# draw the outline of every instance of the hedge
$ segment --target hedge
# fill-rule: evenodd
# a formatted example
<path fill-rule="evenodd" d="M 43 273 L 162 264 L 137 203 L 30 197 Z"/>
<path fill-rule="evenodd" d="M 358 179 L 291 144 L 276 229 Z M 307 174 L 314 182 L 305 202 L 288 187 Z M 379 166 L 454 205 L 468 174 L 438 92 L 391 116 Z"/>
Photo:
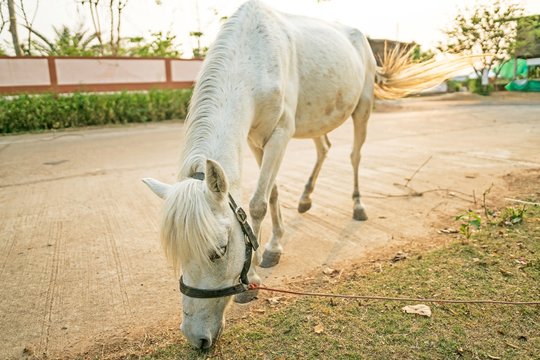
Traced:
<path fill-rule="evenodd" d="M 41 95 L 23 95 L 11 97 L 0 97 L 0 133 L 10 133 L 79 127 L 84 126 L 149 122 L 174 119 L 185 119 L 189 100 L 191 96 L 191 90 L 153 90 L 146 92 L 98 93 L 77 93 L 66 95 L 45 94 Z"/>

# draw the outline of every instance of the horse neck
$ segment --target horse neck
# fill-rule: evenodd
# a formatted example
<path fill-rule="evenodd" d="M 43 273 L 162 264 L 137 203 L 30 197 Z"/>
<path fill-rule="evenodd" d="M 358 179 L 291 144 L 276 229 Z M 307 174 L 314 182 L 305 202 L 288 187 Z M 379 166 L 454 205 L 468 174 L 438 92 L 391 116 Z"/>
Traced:
<path fill-rule="evenodd" d="M 206 101 L 198 102 L 201 98 L 200 94 L 194 93 L 193 105 L 190 112 L 192 116 L 188 117 L 185 146 L 179 175 L 179 179 L 189 177 L 195 172 L 204 172 L 207 159 L 215 160 L 221 165 L 225 172 L 232 192 L 240 195 L 240 182 L 242 171 L 242 163 L 243 145 L 246 140 L 250 125 L 252 112 L 248 96 L 242 91 L 242 87 L 236 84 L 234 89 L 223 83 L 220 87 L 216 86 L 210 94 L 204 94 Z"/>
<path fill-rule="evenodd" d="M 233 193 L 240 191 L 240 185 L 243 145 L 245 143 L 254 114 L 252 92 L 248 90 L 254 81 L 246 70 L 246 60 L 250 55 L 250 35 L 257 24 L 257 18 L 261 12 L 262 4 L 257 1 L 250 1 L 243 5 L 222 28 L 211 48 L 205 61 L 191 100 L 191 105 L 187 121 L 186 144 L 183 153 L 179 179 L 190 176 L 193 172 L 204 171 L 206 158 L 218 161 L 225 171 Z"/>

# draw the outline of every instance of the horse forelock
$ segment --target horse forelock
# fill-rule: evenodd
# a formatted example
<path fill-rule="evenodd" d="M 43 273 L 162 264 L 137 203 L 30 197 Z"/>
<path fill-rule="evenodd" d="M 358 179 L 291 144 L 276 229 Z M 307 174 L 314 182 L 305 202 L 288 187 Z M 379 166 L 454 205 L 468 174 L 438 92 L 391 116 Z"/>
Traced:
<path fill-rule="evenodd" d="M 204 264 L 210 264 L 209 254 L 218 250 L 216 240 L 219 236 L 219 223 L 208 202 L 205 192 L 204 182 L 193 179 L 187 179 L 176 184 L 172 193 L 167 198 L 163 209 L 161 229 L 161 243 L 167 258 L 177 274 L 181 266 L 189 261 L 194 261 Z"/>

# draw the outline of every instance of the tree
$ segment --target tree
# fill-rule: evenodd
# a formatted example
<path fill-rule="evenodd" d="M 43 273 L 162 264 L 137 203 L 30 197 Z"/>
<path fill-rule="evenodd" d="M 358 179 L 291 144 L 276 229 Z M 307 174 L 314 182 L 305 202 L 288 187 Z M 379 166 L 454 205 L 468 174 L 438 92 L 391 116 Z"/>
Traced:
<path fill-rule="evenodd" d="M 16 56 L 22 56 L 22 50 L 20 45 L 18 33 L 17 28 L 17 18 L 16 16 L 14 0 L 7 0 L 8 9 L 9 15 L 9 20 L 10 26 L 9 30 L 11 33 L 13 46 Z"/>
<path fill-rule="evenodd" d="M 203 32 L 199 31 L 191 31 L 189 35 L 195 38 L 196 38 L 197 43 L 197 47 L 193 48 L 193 57 L 196 58 L 203 58 L 205 57 L 208 50 L 208 47 L 202 47 L 201 44 L 201 39 L 204 34 Z"/>
<path fill-rule="evenodd" d="M 179 51 L 174 43 L 176 36 L 169 33 L 164 34 L 161 32 L 152 33 L 152 39 L 149 41 L 142 37 L 133 37 L 129 39 L 131 45 L 127 50 L 127 54 L 131 56 L 142 57 L 164 57 L 177 58 L 181 56 L 181 51 Z"/>
<path fill-rule="evenodd" d="M 420 45 L 416 44 L 415 45 L 411 54 L 413 62 L 419 63 L 422 62 L 432 59 L 435 55 L 435 53 L 430 49 L 429 48 L 426 52 L 422 50 Z"/>
<path fill-rule="evenodd" d="M 439 49 L 445 52 L 470 55 L 477 55 L 486 54 L 472 67 L 480 80 L 485 72 L 489 73 L 497 64 L 501 65 L 512 57 L 516 36 L 516 24 L 515 20 L 523 15 L 523 8 L 503 0 L 496 0 L 491 3 L 481 5 L 477 3 L 474 8 L 459 11 L 454 20 L 453 26 L 443 31 L 447 37 L 446 44 L 439 44 Z M 487 94 L 488 90 L 487 86 L 482 86 L 483 93 Z M 495 75 L 495 82 L 499 74 L 496 70 Z"/>
<path fill-rule="evenodd" d="M 64 25 L 59 28 L 53 27 L 55 34 L 55 39 L 51 40 L 39 32 L 34 29 L 28 29 L 39 39 L 32 41 L 32 46 L 40 55 L 55 56 L 95 56 L 100 53 L 99 44 L 92 44 L 97 38 L 96 33 L 90 34 L 80 26 L 77 30 L 72 30 L 68 27 Z M 28 51 L 28 55 L 33 55 L 32 51 L 29 47 Z"/>
<path fill-rule="evenodd" d="M 114 56 L 121 54 L 121 23 L 123 11 L 127 5 L 128 0 L 108 0 L 107 10 L 110 29 L 109 35 L 109 39 L 106 43 L 102 29 L 102 22 L 104 19 L 102 11 L 101 0 L 76 0 L 83 5 L 87 5 L 90 13 L 97 41 L 99 42 L 101 51 L 100 50 L 101 55 L 109 54 Z"/>

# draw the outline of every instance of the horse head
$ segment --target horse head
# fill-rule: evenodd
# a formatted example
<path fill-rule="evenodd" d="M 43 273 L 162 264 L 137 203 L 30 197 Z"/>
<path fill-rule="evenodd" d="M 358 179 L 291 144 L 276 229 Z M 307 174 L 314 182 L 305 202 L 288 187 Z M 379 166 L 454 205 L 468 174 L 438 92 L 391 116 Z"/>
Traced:
<path fill-rule="evenodd" d="M 180 328 L 193 346 L 205 349 L 211 347 L 220 335 L 225 323 L 224 313 L 232 297 L 221 294 L 206 297 L 204 292 L 210 293 L 242 286 L 239 282 L 239 274 L 245 274 L 246 254 L 247 246 L 243 229 L 229 203 L 229 185 L 222 167 L 215 161 L 207 160 L 205 173 L 199 178 L 189 177 L 171 185 L 148 178 L 142 179 L 154 193 L 165 200 L 161 223 L 161 241 L 166 255 L 177 273 L 181 265 L 182 272 L 181 283 L 183 295 L 183 319 Z M 195 295 L 189 296 L 185 288 L 193 289 Z M 197 296 L 196 291 L 202 292 L 204 296 Z"/>

